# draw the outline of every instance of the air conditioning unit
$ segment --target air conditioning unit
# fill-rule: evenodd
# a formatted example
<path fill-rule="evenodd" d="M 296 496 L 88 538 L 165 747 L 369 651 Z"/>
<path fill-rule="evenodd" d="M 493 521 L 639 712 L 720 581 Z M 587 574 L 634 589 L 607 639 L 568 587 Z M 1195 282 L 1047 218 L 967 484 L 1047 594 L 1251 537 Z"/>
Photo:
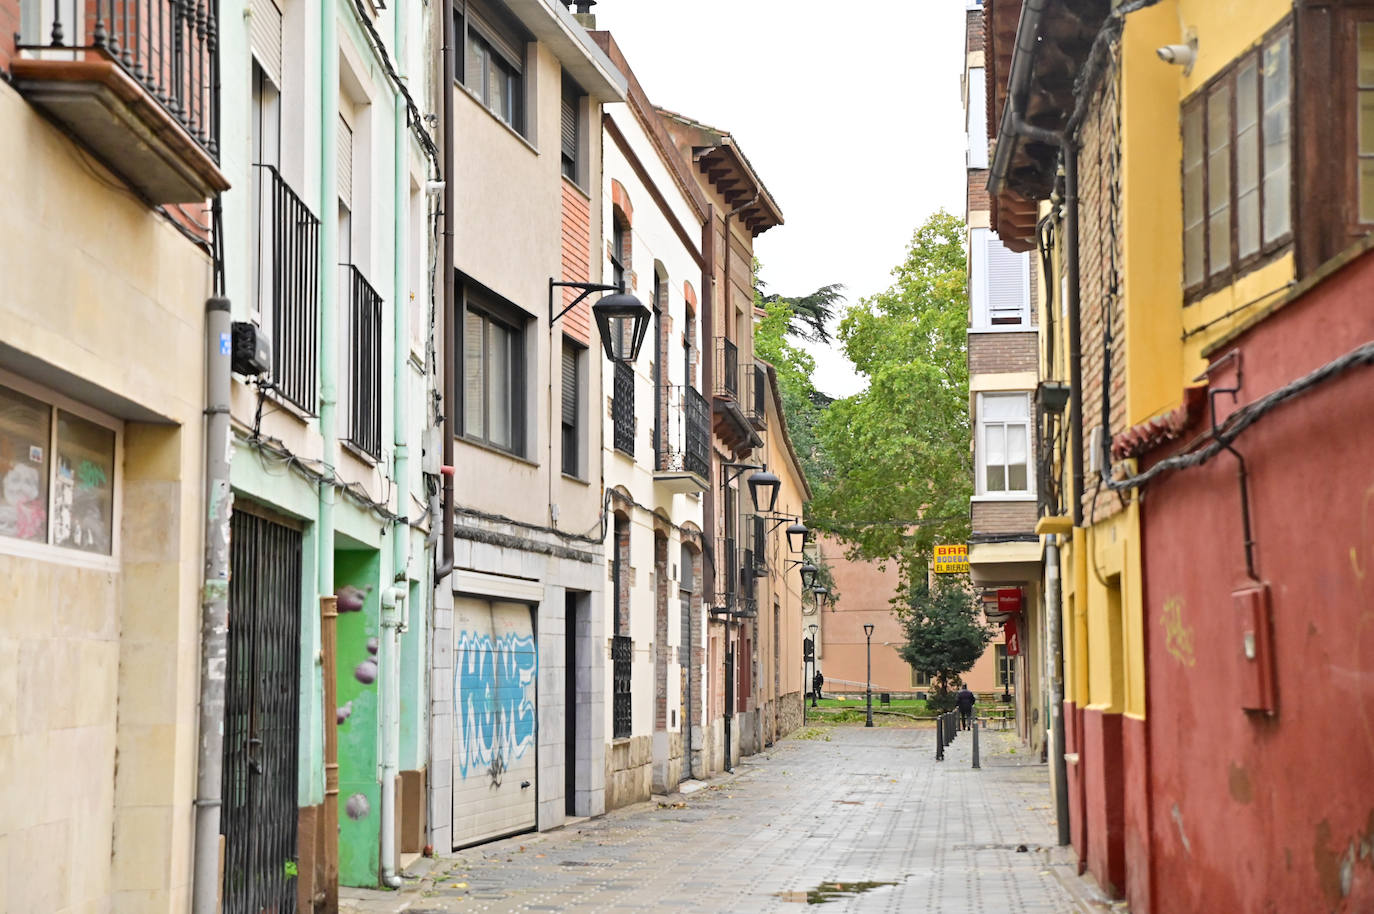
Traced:
<path fill-rule="evenodd" d="M 250 322 L 234 322 L 232 326 L 232 345 L 231 368 L 234 373 L 249 376 L 258 376 L 266 374 L 271 370 L 271 347 L 270 342 L 260 327 Z"/>

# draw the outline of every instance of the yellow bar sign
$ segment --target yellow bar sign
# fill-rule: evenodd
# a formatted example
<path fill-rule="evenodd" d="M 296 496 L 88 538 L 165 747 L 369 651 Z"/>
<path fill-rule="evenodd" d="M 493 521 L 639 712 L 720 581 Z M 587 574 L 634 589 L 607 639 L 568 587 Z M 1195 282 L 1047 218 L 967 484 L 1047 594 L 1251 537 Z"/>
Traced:
<path fill-rule="evenodd" d="M 969 573 L 968 554 L 968 546 L 963 544 L 935 546 L 934 559 L 934 572 L 947 574 L 954 573 Z"/>

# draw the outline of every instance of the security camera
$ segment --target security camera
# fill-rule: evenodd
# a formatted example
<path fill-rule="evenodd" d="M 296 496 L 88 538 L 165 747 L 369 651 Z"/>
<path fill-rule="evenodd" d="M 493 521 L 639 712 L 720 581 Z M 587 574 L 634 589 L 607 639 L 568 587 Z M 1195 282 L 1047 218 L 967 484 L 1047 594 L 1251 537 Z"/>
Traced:
<path fill-rule="evenodd" d="M 1185 44 L 1172 44 L 1160 47 L 1156 51 L 1157 56 L 1166 63 L 1184 67 L 1184 76 L 1190 74 L 1196 58 L 1196 41 Z"/>

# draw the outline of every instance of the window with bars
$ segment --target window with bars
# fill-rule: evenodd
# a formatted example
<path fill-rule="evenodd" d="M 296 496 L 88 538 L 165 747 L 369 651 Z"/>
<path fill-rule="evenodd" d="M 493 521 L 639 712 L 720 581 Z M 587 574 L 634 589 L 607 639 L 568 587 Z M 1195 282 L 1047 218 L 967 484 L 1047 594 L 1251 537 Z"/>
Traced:
<path fill-rule="evenodd" d="M 1030 431 L 1029 395 L 1025 393 L 990 393 L 978 395 L 978 485 L 977 494 L 1029 494 L 1034 490 L 1029 469 Z"/>
<path fill-rule="evenodd" d="M 629 238 L 629 224 L 622 211 L 617 207 L 613 209 L 611 249 L 612 283 L 619 288 L 623 289 L 626 281 L 626 273 L 629 256 L 628 244 Z"/>
<path fill-rule="evenodd" d="M 635 432 L 634 371 L 628 363 L 616 362 L 614 368 L 612 408 L 613 428 L 613 444 L 616 450 L 633 457 L 635 449 Z"/>
<path fill-rule="evenodd" d="M 632 705 L 631 676 L 633 649 L 631 640 L 628 636 L 613 635 L 612 642 L 613 682 L 613 739 L 629 738 L 632 733 Z"/>
<path fill-rule="evenodd" d="M 1236 276 L 1279 253 L 1292 239 L 1291 147 L 1292 143 L 1292 35 L 1287 23 L 1269 34 L 1256 48 L 1236 60 L 1184 104 L 1181 112 L 1182 160 L 1184 285 L 1190 301 L 1232 282 Z"/>

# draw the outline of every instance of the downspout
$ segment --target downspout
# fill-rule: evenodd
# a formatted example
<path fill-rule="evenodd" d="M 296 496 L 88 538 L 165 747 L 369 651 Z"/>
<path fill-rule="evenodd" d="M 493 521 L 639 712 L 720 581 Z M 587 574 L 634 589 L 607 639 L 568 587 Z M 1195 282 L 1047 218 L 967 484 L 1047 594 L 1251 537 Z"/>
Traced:
<path fill-rule="evenodd" d="M 319 275 L 319 423 L 322 444 L 321 459 L 327 471 L 332 472 L 338 461 L 338 443 L 335 429 L 338 379 L 337 350 L 338 257 L 337 126 L 339 119 L 338 93 L 337 12 L 335 3 L 325 0 L 320 7 L 320 44 L 327 51 L 321 54 L 320 77 L 321 105 Z M 329 481 L 319 483 L 317 536 L 317 588 L 320 595 L 334 594 L 335 488 Z"/>
<path fill-rule="evenodd" d="M 714 226 L 715 209 L 713 204 L 707 202 L 705 219 L 702 229 L 702 340 L 709 353 L 701 360 L 703 393 L 709 402 L 714 402 L 714 353 L 715 349 L 714 320 L 714 303 L 715 259 Z M 704 533 L 702 575 L 704 617 L 708 616 L 714 602 L 715 586 L 715 551 L 716 535 L 715 512 L 715 488 L 718 463 L 713 448 L 708 467 L 709 477 L 703 504 L 703 529 Z M 692 741 L 695 734 L 689 729 L 688 755 L 692 758 Z M 706 708 L 702 705 L 703 726 L 708 723 Z M 695 658 L 689 654 L 689 660 L 695 664 Z M 694 700 L 701 701 L 700 696 L 694 696 Z"/>
<path fill-rule="evenodd" d="M 1059 846 L 1070 844 L 1070 816 L 1067 792 L 1066 749 L 1063 706 L 1063 694 L 1064 690 L 1062 664 L 1063 646 L 1061 608 L 1062 600 L 1057 536 L 1051 535 L 1047 540 L 1045 552 L 1046 580 L 1046 606 L 1049 629 L 1048 636 L 1052 652 L 1050 664 L 1050 707 L 1053 746 L 1051 752 L 1053 785 L 1056 805 L 1057 839 Z"/>
<path fill-rule="evenodd" d="M 1065 251 L 1067 275 L 1070 388 L 1070 434 L 1073 465 L 1072 488 L 1073 526 L 1081 529 L 1084 521 L 1082 499 L 1084 490 L 1081 346 L 1081 312 L 1079 230 L 1078 165 L 1078 148 L 1071 137 L 1067 137 L 1062 147 L 1065 169 Z M 1081 558 L 1075 549 L 1075 562 Z"/>
<path fill-rule="evenodd" d="M 216 296 L 206 302 L 206 510 L 204 536 L 205 567 L 202 594 L 199 736 L 195 817 L 193 911 L 197 914 L 216 914 L 220 892 L 220 836 L 223 742 L 228 641 L 229 525 L 233 499 L 230 483 L 230 409 L 231 315 L 229 299 Z M 215 233 L 220 231 L 217 219 Z"/>
<path fill-rule="evenodd" d="M 398 744 L 399 726 L 399 638 L 403 605 L 408 589 L 404 584 L 398 583 L 385 589 L 381 596 L 381 637 L 379 641 L 379 663 L 381 671 L 381 717 L 382 743 L 381 747 L 380 834 L 381 854 L 380 882 L 390 888 L 399 888 L 403 881 L 396 872 L 395 794 L 394 790 L 399 758 Z"/>
<path fill-rule="evenodd" d="M 382 697 L 381 850 L 380 881 L 389 888 L 398 888 L 402 881 L 396 870 L 396 781 L 399 762 L 400 716 L 400 686 L 399 663 L 402 625 L 400 607 L 408 594 L 410 551 L 410 529 L 403 521 L 391 524 L 394 584 L 383 593 L 379 656 L 383 693 Z M 407 193 L 408 155 L 405 105 L 399 91 L 394 91 L 393 298 L 393 464 L 397 497 L 396 514 L 409 517 L 409 436 L 407 409 L 409 346 L 405 259 L 409 210 Z M 406 80 L 405 25 L 406 3 L 395 7 L 393 49 L 400 80 Z"/>
<path fill-rule="evenodd" d="M 454 222 L 455 202 L 453 97 L 455 76 L 455 33 L 453 16 L 445 14 L 442 18 L 442 40 L 443 62 L 441 86 L 441 103 L 443 158 L 443 215 L 441 268 L 443 272 L 443 370 L 442 393 L 443 415 L 440 430 L 443 437 L 441 474 L 443 479 L 442 516 L 443 524 L 441 561 L 437 562 L 434 571 L 435 587 L 450 575 L 454 562 L 454 438 L 456 431 L 456 348 Z"/>

